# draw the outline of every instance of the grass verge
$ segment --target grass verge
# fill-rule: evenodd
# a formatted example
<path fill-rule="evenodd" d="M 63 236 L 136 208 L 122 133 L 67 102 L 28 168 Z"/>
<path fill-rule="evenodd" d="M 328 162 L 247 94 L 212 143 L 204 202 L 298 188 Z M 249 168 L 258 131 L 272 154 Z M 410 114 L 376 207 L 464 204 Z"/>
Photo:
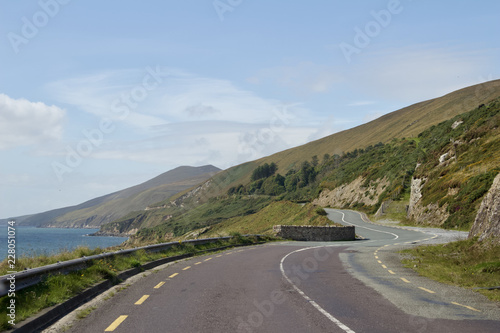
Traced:
<path fill-rule="evenodd" d="M 422 246 L 401 251 L 407 258 L 402 261 L 405 266 L 413 269 L 423 276 L 445 283 L 467 288 L 480 288 L 500 286 L 500 244 L 495 243 L 491 240 L 487 240 L 479 242 L 475 239 L 469 239 L 443 244 Z M 500 302 L 500 289 L 488 290 L 483 290 L 479 289 L 478 291 L 492 300 Z"/>
<path fill-rule="evenodd" d="M 117 274 L 121 271 L 140 266 L 148 262 L 160 259 L 189 253 L 202 255 L 204 251 L 220 247 L 242 244 L 249 244 L 256 243 L 257 239 L 253 237 L 244 237 L 238 234 L 234 234 L 233 238 L 227 241 L 220 241 L 208 244 L 197 245 L 181 243 L 164 252 L 151 253 L 141 250 L 127 256 L 115 256 L 90 262 L 87 268 L 66 274 L 59 274 L 50 276 L 38 284 L 16 292 L 16 324 L 36 314 L 43 309 L 59 304 L 75 296 L 87 288 L 99 282 L 109 279 L 116 284 L 120 282 L 117 278 Z M 0 316 L 0 331 L 11 329 L 7 316 Z M 0 299 L 0 307 L 6 310 L 11 298 L 5 296 Z M 37 263 L 54 260 L 45 258 L 41 260 L 32 259 L 31 263 Z"/>

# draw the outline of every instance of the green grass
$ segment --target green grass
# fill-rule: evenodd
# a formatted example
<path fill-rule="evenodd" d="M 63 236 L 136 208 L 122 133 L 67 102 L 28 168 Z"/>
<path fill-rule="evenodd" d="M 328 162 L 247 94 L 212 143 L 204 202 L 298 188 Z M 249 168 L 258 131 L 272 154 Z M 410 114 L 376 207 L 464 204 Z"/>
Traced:
<path fill-rule="evenodd" d="M 311 204 L 302 205 L 286 201 L 273 202 L 258 212 L 250 215 L 232 218 L 213 226 L 210 230 L 203 234 L 211 237 L 230 235 L 235 232 L 243 234 L 267 234 L 269 235 L 273 233 L 272 229 L 274 225 L 314 225 L 318 226 L 331 225 L 335 224 L 324 215 L 318 214 L 317 209 L 318 207 Z"/>
<path fill-rule="evenodd" d="M 181 243 L 164 252 L 150 253 L 143 250 L 139 250 L 128 256 L 114 256 L 109 258 L 92 261 L 86 269 L 63 274 L 52 275 L 36 285 L 17 291 L 15 296 L 16 304 L 16 323 L 36 314 L 43 309 L 59 304 L 67 300 L 93 285 L 107 279 L 116 284 L 120 282 L 116 276 L 120 272 L 159 259 L 188 253 L 201 254 L 208 249 L 239 244 L 251 244 L 257 240 L 252 237 L 244 237 L 236 235 L 231 240 L 199 245 Z M 41 257 L 31 259 L 30 264 L 35 265 L 50 262 L 63 255 L 52 258 Z M 11 328 L 7 316 L 0 316 L 0 330 L 6 330 Z M 5 309 L 10 301 L 9 297 L 5 296 L 0 299 L 0 308 Z M 69 252 L 64 256 L 69 257 Z"/>
<path fill-rule="evenodd" d="M 454 242 L 442 245 L 431 245 L 418 247 L 401 251 L 407 258 L 402 261 L 404 265 L 417 271 L 419 274 L 441 282 L 467 288 L 490 287 L 500 286 L 500 244 L 489 240 L 478 242 L 476 238 Z M 494 290 L 480 290 L 478 291 L 492 300 L 500 302 L 500 289 Z"/>

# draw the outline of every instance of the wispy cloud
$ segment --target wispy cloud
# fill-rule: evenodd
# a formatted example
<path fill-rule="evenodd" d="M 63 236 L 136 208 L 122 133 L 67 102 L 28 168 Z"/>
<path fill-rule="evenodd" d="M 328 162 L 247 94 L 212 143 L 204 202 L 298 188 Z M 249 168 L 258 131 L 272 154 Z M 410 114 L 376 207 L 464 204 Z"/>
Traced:
<path fill-rule="evenodd" d="M 494 59 L 486 58 L 481 52 L 463 51 L 457 48 L 446 48 L 433 45 L 418 45 L 410 47 L 402 47 L 398 49 L 388 49 L 372 53 L 369 57 L 365 57 L 363 62 L 355 68 L 356 88 L 361 88 L 364 92 L 382 99 L 409 103 L 437 97 L 469 85 L 477 84 L 481 75 L 488 75 Z"/>
<path fill-rule="evenodd" d="M 374 101 L 358 101 L 350 103 L 346 106 L 351 106 L 355 107 L 360 106 L 364 106 L 376 104 L 376 102 Z"/>
<path fill-rule="evenodd" d="M 334 84 L 340 82 L 341 78 L 338 72 L 331 66 L 322 65 L 307 61 L 304 61 L 260 70 L 257 74 L 247 79 L 248 82 L 255 84 L 276 84 L 287 88 L 300 95 L 309 94 L 325 93 L 331 90 Z"/>

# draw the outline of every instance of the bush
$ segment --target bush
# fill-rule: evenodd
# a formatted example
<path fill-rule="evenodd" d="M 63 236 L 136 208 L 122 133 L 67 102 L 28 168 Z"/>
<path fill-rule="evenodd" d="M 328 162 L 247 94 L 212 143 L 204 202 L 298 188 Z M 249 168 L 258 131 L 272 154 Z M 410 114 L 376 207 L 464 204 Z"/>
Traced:
<path fill-rule="evenodd" d="M 327 212 L 321 207 L 317 207 L 315 211 L 318 215 L 325 216 L 327 215 Z"/>

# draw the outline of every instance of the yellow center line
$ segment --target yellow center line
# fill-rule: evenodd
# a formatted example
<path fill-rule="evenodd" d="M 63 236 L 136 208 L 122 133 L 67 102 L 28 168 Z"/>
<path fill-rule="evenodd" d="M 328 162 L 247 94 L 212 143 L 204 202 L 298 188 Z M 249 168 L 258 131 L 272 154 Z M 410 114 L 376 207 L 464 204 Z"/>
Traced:
<path fill-rule="evenodd" d="M 377 262 L 381 264 L 383 262 L 381 260 L 377 260 Z"/>
<path fill-rule="evenodd" d="M 164 285 L 166 283 L 162 281 L 162 282 L 159 283 L 153 288 L 157 289 Z"/>
<path fill-rule="evenodd" d="M 198 265 L 202 263 L 203 262 L 198 262 L 193 265 Z"/>
<path fill-rule="evenodd" d="M 472 307 L 465 305 L 455 302 L 450 302 L 453 304 L 464 307 L 473 311 L 480 312 L 481 312 L 481 311 Z"/>
<path fill-rule="evenodd" d="M 180 273 L 175 273 L 171 275 L 170 274 L 169 278 L 172 278 L 178 275 Z"/>
<path fill-rule="evenodd" d="M 410 281 L 404 278 L 400 278 L 401 280 L 407 283 L 412 283 Z"/>
<path fill-rule="evenodd" d="M 227 255 L 232 254 L 234 252 L 229 252 L 227 253 L 225 254 Z"/>
<path fill-rule="evenodd" d="M 216 256 L 217 258 L 222 257 L 222 255 L 218 255 Z"/>
<path fill-rule="evenodd" d="M 191 266 L 188 266 L 182 269 L 183 270 L 187 270 L 191 268 Z"/>
<path fill-rule="evenodd" d="M 422 287 L 417 287 L 420 289 L 427 292 L 432 294 L 436 292 L 433 291 Z"/>
<path fill-rule="evenodd" d="M 151 295 L 143 295 L 139 300 L 134 303 L 136 305 L 140 305 Z"/>
<path fill-rule="evenodd" d="M 377 259 L 379 259 L 379 257 L 377 256 L 374 257 Z"/>
<path fill-rule="evenodd" d="M 208 261 L 212 259 L 211 257 L 206 259 L 203 261 Z"/>
<path fill-rule="evenodd" d="M 113 331 L 129 316 L 126 315 L 121 315 L 109 326 L 105 329 L 106 332 Z"/>
<path fill-rule="evenodd" d="M 392 270 L 388 270 L 389 273 L 394 275 L 395 274 Z"/>
<path fill-rule="evenodd" d="M 387 269 L 387 266 L 386 265 L 382 265 L 383 268 L 386 269 Z"/>

